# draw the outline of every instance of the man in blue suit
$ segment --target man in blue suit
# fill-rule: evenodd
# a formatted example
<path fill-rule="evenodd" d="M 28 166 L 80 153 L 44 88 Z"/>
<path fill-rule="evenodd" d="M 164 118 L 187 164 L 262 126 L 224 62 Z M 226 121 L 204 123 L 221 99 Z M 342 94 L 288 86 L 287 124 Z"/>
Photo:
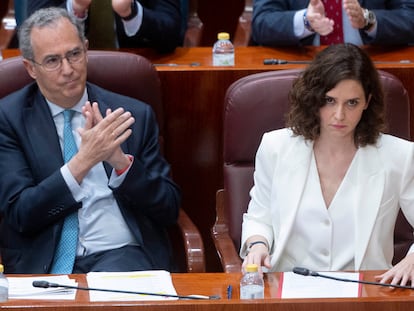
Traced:
<path fill-rule="evenodd" d="M 320 35 L 324 36 L 332 32 L 334 25 L 331 17 L 325 15 L 326 0 L 254 0 L 252 24 L 252 39 L 255 44 L 269 46 L 320 45 Z M 414 42 L 414 1 L 388 0 L 342 0 L 342 25 L 344 37 L 344 42 L 352 43 L 358 45 L 376 44 L 385 45 L 406 45 Z"/>
<path fill-rule="evenodd" d="M 64 233 L 63 224 L 70 214 L 77 214 L 76 258 L 70 273 L 85 273 L 91 271 L 124 271 L 158 269 L 171 270 L 171 260 L 165 229 L 177 221 L 180 199 L 179 189 L 170 178 L 169 166 L 160 153 L 158 142 L 158 129 L 153 112 L 149 106 L 140 101 L 110 92 L 86 81 L 87 73 L 87 44 L 81 23 L 64 9 L 60 8 L 41 9 L 26 20 L 20 29 L 19 43 L 27 72 L 37 81 L 0 100 L 0 169 L 2 176 L 0 180 L 0 252 L 6 273 L 53 273 L 57 248 Z M 78 153 L 64 164 L 64 110 L 71 110 L 74 114 L 71 123 Z"/>

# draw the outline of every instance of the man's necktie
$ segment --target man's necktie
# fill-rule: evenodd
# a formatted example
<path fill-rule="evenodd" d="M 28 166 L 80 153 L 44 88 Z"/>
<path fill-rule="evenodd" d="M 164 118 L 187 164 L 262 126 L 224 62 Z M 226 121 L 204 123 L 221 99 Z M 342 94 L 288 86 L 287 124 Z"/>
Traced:
<path fill-rule="evenodd" d="M 52 266 L 51 273 L 60 274 L 68 274 L 72 273 L 76 254 L 78 235 L 78 213 L 74 212 L 65 218 L 59 243 L 57 248 Z M 77 153 L 77 147 L 72 130 L 71 122 L 74 112 L 73 110 L 64 110 L 63 113 L 64 118 L 63 139 L 63 153 L 65 164 Z"/>
<path fill-rule="evenodd" d="M 332 32 L 326 36 L 320 36 L 320 45 L 328 45 L 340 43 L 343 43 L 343 36 L 342 13 L 342 0 L 324 0 L 325 14 L 326 16 L 334 21 L 334 28 Z"/>

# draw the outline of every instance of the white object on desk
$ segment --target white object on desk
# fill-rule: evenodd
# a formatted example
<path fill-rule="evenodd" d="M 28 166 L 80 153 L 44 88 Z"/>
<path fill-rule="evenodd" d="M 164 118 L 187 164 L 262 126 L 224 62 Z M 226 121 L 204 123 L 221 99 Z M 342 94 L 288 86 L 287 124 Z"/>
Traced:
<path fill-rule="evenodd" d="M 75 280 L 69 278 L 68 275 L 47 275 L 49 276 L 27 277 L 8 277 L 9 283 L 9 299 L 35 299 L 54 300 L 58 299 L 69 300 L 74 300 L 76 295 L 76 289 L 56 288 L 37 288 L 32 285 L 33 281 L 42 281 L 42 280 L 53 283 L 57 283 L 72 286 L 79 286 Z"/>
<path fill-rule="evenodd" d="M 360 284 L 351 282 L 343 282 L 335 280 L 318 277 L 298 275 L 292 272 L 284 272 L 280 285 L 282 289 L 281 292 L 281 298 L 346 298 L 359 297 L 360 293 Z M 339 278 L 354 280 L 360 280 L 360 273 L 343 272 L 325 272 L 322 274 Z"/>
<path fill-rule="evenodd" d="M 171 276 L 168 271 L 160 270 L 156 270 L 152 271 L 120 272 L 92 272 L 87 274 L 88 287 L 95 288 L 131 291 L 162 294 L 177 295 L 176 291 L 173 285 Z M 90 301 L 118 301 L 157 300 L 178 299 L 173 297 L 166 297 L 146 295 L 116 293 L 97 291 L 89 291 Z"/>

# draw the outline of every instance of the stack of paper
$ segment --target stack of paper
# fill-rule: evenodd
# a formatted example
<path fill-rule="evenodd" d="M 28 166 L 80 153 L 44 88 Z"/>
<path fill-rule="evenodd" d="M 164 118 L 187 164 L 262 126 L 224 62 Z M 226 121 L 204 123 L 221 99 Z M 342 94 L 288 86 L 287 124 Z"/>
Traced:
<path fill-rule="evenodd" d="M 320 277 L 299 275 L 292 272 L 284 272 L 279 287 L 281 290 L 281 298 L 342 298 L 359 297 L 360 291 L 360 284 L 353 282 L 344 282 Z M 360 277 L 360 273 L 342 272 L 324 272 L 321 274 L 341 279 L 354 280 L 358 281 Z"/>
<path fill-rule="evenodd" d="M 66 275 L 49 275 L 51 276 L 33 277 L 8 277 L 9 285 L 9 299 L 55 299 L 74 300 L 76 293 L 76 289 L 67 289 L 62 287 L 56 288 L 39 288 L 32 285 L 33 281 L 46 281 L 51 283 L 55 283 L 63 285 L 78 286 L 75 280 L 71 279 Z"/>
<path fill-rule="evenodd" d="M 173 295 L 177 295 L 176 291 L 173 285 L 170 273 L 168 271 L 160 270 L 153 271 L 121 272 L 92 272 L 87 274 L 87 280 L 89 288 L 120 290 L 145 293 L 149 293 Z M 90 297 L 90 301 L 115 301 L 138 300 L 154 300 L 177 299 L 173 297 L 168 297 L 140 294 L 130 294 L 115 292 L 111 292 L 95 290 L 90 290 L 89 293 Z"/>

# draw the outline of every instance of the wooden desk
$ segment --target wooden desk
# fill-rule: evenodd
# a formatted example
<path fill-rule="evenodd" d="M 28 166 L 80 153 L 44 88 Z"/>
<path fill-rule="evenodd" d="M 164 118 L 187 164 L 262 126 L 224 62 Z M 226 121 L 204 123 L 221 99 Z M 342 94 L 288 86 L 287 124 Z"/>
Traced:
<path fill-rule="evenodd" d="M 134 310 L 139 309 L 151 311 L 160 311 L 164 310 L 173 311 L 188 311 L 192 310 L 203 311 L 241 311 L 254 310 L 303 311 L 323 310 L 347 311 L 351 310 L 355 311 L 364 310 L 387 311 L 391 310 L 410 311 L 414 309 L 414 291 L 398 289 L 394 290 L 382 287 L 363 284 L 361 297 L 357 298 L 304 299 L 282 299 L 278 298 L 279 279 L 280 273 L 273 273 L 265 276 L 265 300 L 239 300 L 239 286 L 240 274 L 210 273 L 204 274 L 172 274 L 174 286 L 179 295 L 199 294 L 208 296 L 217 295 L 222 298 L 218 300 L 196 300 L 141 301 L 111 302 L 90 302 L 88 291 L 77 291 L 76 301 L 66 301 L 58 300 L 54 301 L 36 300 L 11 300 L 0 304 L 0 310 L 24 311 L 29 309 L 41 311 L 45 310 L 64 311 L 73 311 L 102 310 L 106 311 L 121 310 Z M 363 273 L 365 280 L 374 281 L 374 275 L 380 272 L 371 271 Z M 226 290 L 228 285 L 233 285 L 233 299 L 226 299 Z M 78 281 L 80 286 L 87 286 L 84 275 L 73 275 Z"/>
<path fill-rule="evenodd" d="M 223 101 L 226 90 L 235 80 L 250 74 L 266 71 L 305 67 L 305 64 L 263 65 L 263 59 L 270 58 L 293 60 L 310 61 L 320 49 L 316 47 L 292 48 L 240 47 L 236 48 L 236 67 L 212 67 L 211 48 L 202 46 L 201 48 L 178 48 L 173 54 L 159 55 L 149 50 L 128 50 L 145 56 L 157 64 L 176 64 L 180 66 L 157 66 L 162 84 L 165 109 L 165 149 L 167 157 L 172 166 L 175 181 L 181 186 L 183 193 L 183 207 L 198 226 L 204 238 L 207 255 L 207 271 L 213 272 L 220 271 L 220 265 L 209 233 L 215 219 L 215 192 L 223 186 L 222 163 L 222 139 Z M 374 61 L 391 63 L 377 63 L 378 68 L 389 72 L 399 77 L 407 89 L 414 104 L 414 47 L 396 48 L 370 48 L 366 48 Z M 4 58 L 20 54 L 15 50 L 4 50 Z M 412 133 L 414 133 L 414 113 L 411 117 Z M 407 64 L 399 63 L 400 60 L 411 60 L 413 63 Z"/>

